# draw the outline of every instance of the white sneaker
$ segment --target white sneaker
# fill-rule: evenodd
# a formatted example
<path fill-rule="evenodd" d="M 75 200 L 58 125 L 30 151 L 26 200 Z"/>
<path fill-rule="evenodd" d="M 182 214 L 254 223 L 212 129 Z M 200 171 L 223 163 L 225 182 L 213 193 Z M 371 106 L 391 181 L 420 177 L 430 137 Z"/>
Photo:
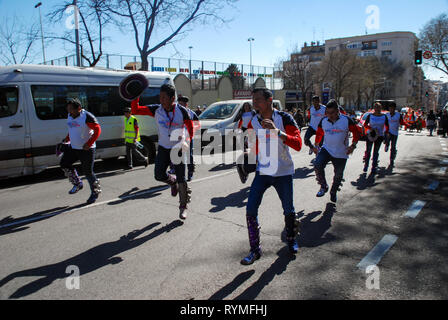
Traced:
<path fill-rule="evenodd" d="M 180 207 L 179 218 L 183 220 L 185 220 L 187 217 L 187 207 Z"/>

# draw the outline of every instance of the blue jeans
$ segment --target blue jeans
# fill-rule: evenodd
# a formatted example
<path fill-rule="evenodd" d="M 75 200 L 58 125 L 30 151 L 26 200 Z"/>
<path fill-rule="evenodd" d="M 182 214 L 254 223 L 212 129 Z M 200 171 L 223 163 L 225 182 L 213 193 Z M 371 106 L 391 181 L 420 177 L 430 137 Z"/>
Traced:
<path fill-rule="evenodd" d="M 385 143 L 387 147 L 391 146 L 391 155 L 390 159 L 393 160 L 395 160 L 397 154 L 397 150 L 396 146 L 397 146 L 398 135 L 390 134 L 389 138 L 387 138 Z"/>
<path fill-rule="evenodd" d="M 276 189 L 278 195 L 281 201 L 285 217 L 286 216 L 295 213 L 293 202 L 293 179 L 292 175 L 283 176 L 279 177 L 274 177 L 266 175 L 262 175 L 257 171 L 251 187 L 246 210 L 246 215 L 253 217 L 258 217 L 258 210 L 262 200 L 264 194 L 267 189 L 272 186 Z"/>
<path fill-rule="evenodd" d="M 367 140 L 366 145 L 366 150 L 364 160 L 365 158 L 365 166 L 368 166 L 370 159 L 372 151 L 372 146 L 373 148 L 372 168 L 376 168 L 378 166 L 379 152 L 381 145 L 385 138 L 381 136 L 374 142 L 369 141 L 371 140 Z"/>
<path fill-rule="evenodd" d="M 341 184 L 343 179 L 343 175 L 347 161 L 347 159 L 343 158 L 338 158 L 332 157 L 326 149 L 322 148 L 316 158 L 315 165 L 316 178 L 319 184 L 323 187 L 327 187 L 327 184 L 325 176 L 325 168 L 327 164 L 331 161 L 333 165 L 334 169 L 334 176 L 332 190 L 335 193 Z"/>

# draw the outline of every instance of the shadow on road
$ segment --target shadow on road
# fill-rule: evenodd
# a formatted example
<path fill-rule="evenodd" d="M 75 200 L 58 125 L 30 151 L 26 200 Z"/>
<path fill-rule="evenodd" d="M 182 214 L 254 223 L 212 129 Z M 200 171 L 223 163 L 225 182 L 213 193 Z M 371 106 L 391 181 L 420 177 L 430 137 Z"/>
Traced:
<path fill-rule="evenodd" d="M 76 209 L 86 206 L 88 204 L 82 204 L 70 207 L 71 206 L 58 207 L 51 209 L 43 211 L 38 212 L 27 216 L 18 218 L 14 218 L 11 216 L 6 217 L 0 220 L 0 235 L 4 235 L 21 231 L 25 230 L 29 228 L 27 225 L 45 220 L 60 214 Z"/>
<path fill-rule="evenodd" d="M 20 277 L 42 277 L 25 285 L 15 291 L 9 298 L 22 298 L 34 293 L 49 285 L 55 280 L 69 277 L 65 270 L 69 266 L 77 266 L 80 272 L 80 276 L 90 273 L 110 264 L 117 264 L 123 261 L 122 258 L 117 256 L 119 254 L 137 247 L 156 237 L 169 232 L 178 227 L 182 226 L 183 222 L 176 220 L 165 226 L 160 228 L 145 236 L 138 238 L 143 233 L 160 225 L 160 222 L 154 223 L 142 229 L 133 231 L 117 240 L 99 245 L 69 259 L 53 264 L 12 273 L 0 281 L 0 288 L 4 286 L 9 282 Z"/>
<path fill-rule="evenodd" d="M 273 281 L 276 275 L 280 275 L 286 271 L 288 264 L 296 258 L 295 255 L 290 254 L 287 247 L 284 247 L 277 253 L 278 257 L 271 265 L 267 270 L 263 272 L 259 279 L 234 299 L 237 300 L 254 300 L 259 295 L 261 291 Z"/>
<path fill-rule="evenodd" d="M 248 198 L 250 190 L 249 186 L 236 192 L 228 195 L 224 197 L 216 197 L 211 199 L 211 203 L 214 207 L 209 210 L 209 212 L 214 213 L 220 212 L 224 210 L 229 207 L 242 208 L 246 206 L 246 199 Z"/>
<path fill-rule="evenodd" d="M 139 188 L 135 187 L 117 197 L 121 199 L 108 203 L 108 205 L 116 205 L 121 204 L 127 201 L 131 200 L 146 199 L 150 199 L 160 195 L 162 194 L 159 191 L 165 190 L 170 188 L 169 186 L 165 185 L 161 186 L 152 187 L 146 190 L 140 190 Z"/>
<path fill-rule="evenodd" d="M 0 190 L 2 189 L 23 186 L 34 184 L 36 183 L 53 181 L 62 180 L 66 179 L 62 171 L 59 167 L 54 167 L 45 170 L 38 174 L 14 178 L 0 180 Z M 127 172 L 123 170 L 128 166 L 125 158 L 112 161 L 105 161 L 99 160 L 95 162 L 94 167 L 94 171 L 99 179 L 103 178 L 118 175 L 124 174 Z M 82 170 L 80 164 L 74 166 L 80 175 L 83 175 Z M 143 166 L 140 168 L 144 168 Z"/>
<path fill-rule="evenodd" d="M 293 179 L 305 179 L 312 176 L 311 174 L 314 174 L 314 167 L 304 167 L 302 168 L 296 168 L 293 177 Z"/>
<path fill-rule="evenodd" d="M 214 167 L 209 170 L 210 172 L 214 172 L 228 170 L 233 168 L 236 167 L 236 164 L 220 164 Z"/>
<path fill-rule="evenodd" d="M 228 296 L 251 277 L 255 272 L 254 270 L 250 270 L 242 273 L 237 276 L 234 280 L 212 295 L 208 300 L 222 300 Z"/>
<path fill-rule="evenodd" d="M 327 203 L 326 208 L 324 212 L 318 211 L 313 212 L 305 216 L 300 222 L 300 230 L 298 240 L 299 247 L 316 247 L 324 244 L 334 240 L 335 238 L 334 236 L 326 232 L 330 229 L 333 216 L 336 212 L 336 208 L 335 204 L 331 203 Z M 312 220 L 321 214 L 323 216 L 318 220 L 314 222 Z"/>

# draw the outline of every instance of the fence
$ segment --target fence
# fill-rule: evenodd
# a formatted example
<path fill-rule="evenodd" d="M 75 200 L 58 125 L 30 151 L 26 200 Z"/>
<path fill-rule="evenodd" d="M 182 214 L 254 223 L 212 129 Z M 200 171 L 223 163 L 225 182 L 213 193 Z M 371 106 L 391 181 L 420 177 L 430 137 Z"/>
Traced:
<path fill-rule="evenodd" d="M 184 74 L 191 80 L 193 89 L 212 90 L 216 89 L 219 78 L 226 75 L 237 81 L 240 89 L 248 89 L 255 82 L 257 78 L 263 78 L 268 88 L 272 90 L 279 90 L 283 89 L 283 80 L 276 77 L 277 71 L 274 67 L 259 66 L 231 63 L 226 63 L 205 61 L 181 59 L 153 57 L 149 57 L 149 71 L 157 71 L 170 73 L 171 75 Z M 116 69 L 121 70 L 127 68 L 138 70 L 141 65 L 139 56 L 105 54 L 96 66 L 111 69 Z M 76 56 L 72 55 L 67 57 L 51 60 L 45 63 L 49 65 L 70 66 L 76 66 Z M 232 76 L 229 72 L 229 65 L 237 66 L 233 69 Z M 83 58 L 82 66 L 87 66 L 90 64 Z"/>

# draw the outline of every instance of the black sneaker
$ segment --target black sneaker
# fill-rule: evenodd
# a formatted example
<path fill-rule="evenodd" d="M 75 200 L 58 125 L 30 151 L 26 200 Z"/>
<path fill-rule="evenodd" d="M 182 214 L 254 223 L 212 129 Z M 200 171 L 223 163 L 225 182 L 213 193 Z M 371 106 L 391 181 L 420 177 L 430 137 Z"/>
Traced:
<path fill-rule="evenodd" d="M 95 193 L 92 193 L 86 202 L 88 204 L 93 204 L 98 198 L 99 194 Z"/>
<path fill-rule="evenodd" d="M 337 194 L 335 193 L 330 193 L 330 198 L 331 202 L 332 202 L 336 203 L 337 201 Z"/>
<path fill-rule="evenodd" d="M 291 254 L 297 254 L 299 247 L 298 243 L 296 239 L 291 239 L 293 240 L 288 240 L 288 248 Z"/>
<path fill-rule="evenodd" d="M 257 251 L 259 252 L 250 252 L 249 255 L 242 259 L 241 262 L 242 265 L 249 265 L 253 264 L 256 260 L 260 259 L 261 255 L 261 251 Z"/>
<path fill-rule="evenodd" d="M 367 173 L 368 169 L 368 165 L 365 165 L 363 169 L 363 172 L 366 173 Z"/>

